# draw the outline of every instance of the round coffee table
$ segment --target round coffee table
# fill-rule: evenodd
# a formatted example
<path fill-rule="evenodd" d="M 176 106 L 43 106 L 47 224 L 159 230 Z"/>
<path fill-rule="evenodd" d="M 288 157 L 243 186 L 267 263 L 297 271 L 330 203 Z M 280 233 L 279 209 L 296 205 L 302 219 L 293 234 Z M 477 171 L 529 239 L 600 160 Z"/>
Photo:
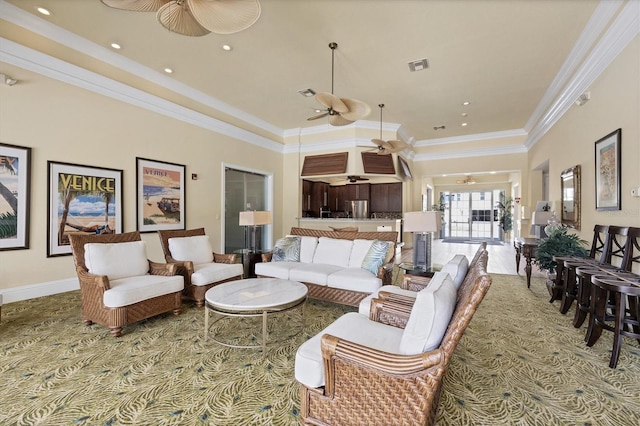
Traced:
<path fill-rule="evenodd" d="M 210 325 L 212 325 L 223 319 L 233 317 L 249 317 L 262 316 L 262 345 L 236 345 L 221 341 L 212 336 L 212 340 L 222 345 L 237 348 L 257 348 L 261 347 L 266 355 L 267 339 L 267 316 L 284 312 L 301 307 L 302 327 L 294 336 L 304 331 L 304 305 L 307 298 L 308 289 L 305 285 L 298 282 L 274 278 L 252 278 L 227 282 L 214 286 L 205 293 L 205 333 L 204 338 L 206 342 L 209 331 L 209 313 L 213 312 L 221 316 Z M 270 342 L 278 343 L 284 340 Z M 289 335 L 287 339 L 294 337 Z"/>

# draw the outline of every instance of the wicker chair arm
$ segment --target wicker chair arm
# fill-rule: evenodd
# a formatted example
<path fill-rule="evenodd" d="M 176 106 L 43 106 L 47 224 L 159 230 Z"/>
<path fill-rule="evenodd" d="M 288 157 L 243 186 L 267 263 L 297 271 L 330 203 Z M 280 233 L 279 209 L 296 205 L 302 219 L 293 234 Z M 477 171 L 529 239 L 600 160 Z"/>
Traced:
<path fill-rule="evenodd" d="M 393 271 L 393 266 L 394 266 L 393 262 L 389 262 L 380 266 L 378 270 L 377 277 L 381 279 L 383 285 L 388 285 L 392 283 Z"/>
<path fill-rule="evenodd" d="M 149 260 L 149 274 L 154 275 L 171 276 L 176 275 L 179 266 L 175 263 L 160 263 Z"/>
<path fill-rule="evenodd" d="M 267 252 L 269 253 L 263 253 L 261 254 L 262 262 L 267 263 L 267 262 L 271 262 L 272 257 L 273 253 L 271 252 Z"/>
<path fill-rule="evenodd" d="M 412 305 L 408 304 L 405 302 L 397 302 L 381 299 L 373 299 L 371 302 L 371 306 L 369 319 L 376 322 L 400 328 L 405 328 L 411 313 Z"/>
<path fill-rule="evenodd" d="M 401 288 L 412 291 L 419 291 L 427 287 L 432 278 L 431 277 L 413 276 L 405 276 L 401 284 Z"/>
<path fill-rule="evenodd" d="M 411 297 L 406 295 L 394 293 L 386 291 L 380 291 L 378 294 L 378 298 L 386 301 L 405 304 L 411 306 L 415 303 L 415 297 Z"/>
<path fill-rule="evenodd" d="M 375 374 L 395 377 L 412 375 L 438 365 L 444 360 L 444 351 L 439 349 L 415 355 L 402 355 L 385 352 L 326 334 L 321 338 L 321 349 L 325 371 L 325 396 L 333 397 L 335 390 L 335 363 L 338 358 L 342 362 L 350 364 L 353 369 L 374 370 Z"/>
<path fill-rule="evenodd" d="M 95 275 L 90 273 L 84 268 L 80 266 L 76 266 L 76 270 L 81 286 L 87 285 L 99 288 L 103 292 L 110 289 L 110 286 L 108 278 L 106 275 Z"/>
<path fill-rule="evenodd" d="M 232 264 L 236 263 L 237 259 L 237 255 L 235 254 L 221 254 L 213 253 L 214 259 L 214 263 L 219 263 Z"/>

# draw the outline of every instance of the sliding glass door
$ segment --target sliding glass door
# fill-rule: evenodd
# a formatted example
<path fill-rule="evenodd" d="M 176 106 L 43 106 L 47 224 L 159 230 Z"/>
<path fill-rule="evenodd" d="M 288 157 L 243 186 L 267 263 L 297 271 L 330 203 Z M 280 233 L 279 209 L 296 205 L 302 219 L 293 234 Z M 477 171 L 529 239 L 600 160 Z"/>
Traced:
<path fill-rule="evenodd" d="M 445 191 L 441 193 L 445 206 L 444 218 L 446 222 L 444 238 L 464 240 L 482 239 L 501 239 L 496 203 L 500 198 L 501 190 L 481 190 L 479 191 L 461 191 L 453 192 Z"/>

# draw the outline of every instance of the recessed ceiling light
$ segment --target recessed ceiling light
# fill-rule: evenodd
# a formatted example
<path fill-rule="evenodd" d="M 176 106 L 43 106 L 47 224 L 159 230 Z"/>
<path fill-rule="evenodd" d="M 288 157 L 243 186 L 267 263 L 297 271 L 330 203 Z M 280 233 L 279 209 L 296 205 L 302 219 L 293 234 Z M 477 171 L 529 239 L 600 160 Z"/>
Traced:
<path fill-rule="evenodd" d="M 113 44 L 112 42 L 110 46 L 114 49 L 118 50 L 122 48 L 121 47 L 120 44 L 114 42 Z"/>
<path fill-rule="evenodd" d="M 47 9 L 43 7 L 37 7 L 37 11 L 41 14 L 46 16 L 50 16 L 51 14 L 51 12 Z"/>
<path fill-rule="evenodd" d="M 443 174 L 442 177 L 447 177 L 447 174 Z"/>
<path fill-rule="evenodd" d="M 174 71 L 170 68 L 166 68 L 165 67 L 164 72 L 168 74 L 172 74 L 173 72 Z"/>
<path fill-rule="evenodd" d="M 463 127 L 469 126 L 468 125 L 468 123 L 465 122 L 460 125 Z"/>
<path fill-rule="evenodd" d="M 470 103 L 469 101 L 466 101 L 462 103 L 463 106 L 467 106 L 471 104 Z"/>
<path fill-rule="evenodd" d="M 222 49 L 226 51 L 230 51 L 232 50 L 232 46 L 228 45 L 229 44 L 224 44 L 223 46 L 222 44 Z"/>
<path fill-rule="evenodd" d="M 462 117 L 466 117 L 469 115 L 465 112 L 464 112 L 462 113 L 461 114 Z"/>
<path fill-rule="evenodd" d="M 490 174 L 496 174 L 496 171 L 491 171 Z"/>

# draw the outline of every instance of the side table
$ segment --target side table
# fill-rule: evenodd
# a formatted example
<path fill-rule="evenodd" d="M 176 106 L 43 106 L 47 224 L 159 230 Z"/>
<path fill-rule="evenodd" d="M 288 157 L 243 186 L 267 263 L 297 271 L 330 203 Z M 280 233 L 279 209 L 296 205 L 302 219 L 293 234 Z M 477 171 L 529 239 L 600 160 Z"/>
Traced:
<path fill-rule="evenodd" d="M 531 267 L 532 260 L 535 256 L 535 252 L 538 246 L 538 239 L 532 238 L 516 238 L 514 242 L 516 266 L 516 271 L 519 275 L 519 269 L 521 256 L 524 256 L 526 261 L 525 270 L 526 275 L 527 279 L 527 287 L 530 288 L 531 275 L 532 265 Z"/>

